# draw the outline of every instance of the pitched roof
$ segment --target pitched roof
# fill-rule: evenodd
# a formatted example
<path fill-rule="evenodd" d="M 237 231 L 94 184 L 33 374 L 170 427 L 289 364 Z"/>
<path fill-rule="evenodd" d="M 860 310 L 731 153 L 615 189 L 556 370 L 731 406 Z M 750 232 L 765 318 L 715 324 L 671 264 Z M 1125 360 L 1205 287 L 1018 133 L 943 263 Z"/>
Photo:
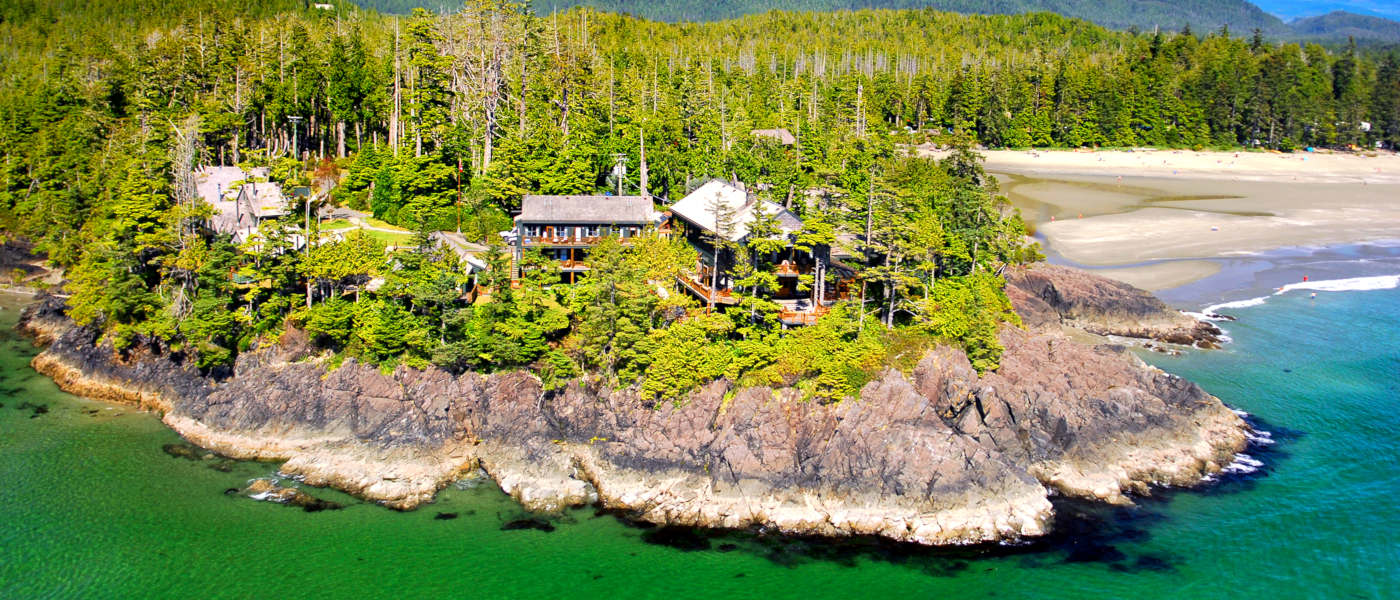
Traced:
<path fill-rule="evenodd" d="M 784 128 L 776 129 L 760 129 L 752 130 L 751 135 L 770 138 L 775 140 L 784 145 L 792 145 L 796 143 L 797 139 L 790 131 Z"/>
<path fill-rule="evenodd" d="M 750 199 L 747 192 L 732 184 L 716 179 L 706 183 L 671 207 L 672 213 L 711 233 L 716 233 L 716 202 L 733 216 L 725 237 L 734 242 L 740 242 L 749 235 L 749 226 L 757 217 L 759 211 L 774 216 L 781 231 L 788 234 L 801 230 L 802 221 L 794 214 L 773 202 Z"/>
<path fill-rule="evenodd" d="M 244 184 L 240 191 L 238 201 L 248 205 L 248 210 L 257 217 L 261 218 L 281 216 L 287 214 L 286 199 L 279 183 L 273 182 L 265 182 L 261 183 L 252 182 Z"/>
<path fill-rule="evenodd" d="M 656 213 L 649 198 L 640 196 L 567 195 L 561 196 L 539 195 L 525 195 L 522 200 L 522 210 L 518 217 L 520 221 L 544 223 L 609 224 L 623 224 L 627 223 L 650 224 L 656 219 Z"/>

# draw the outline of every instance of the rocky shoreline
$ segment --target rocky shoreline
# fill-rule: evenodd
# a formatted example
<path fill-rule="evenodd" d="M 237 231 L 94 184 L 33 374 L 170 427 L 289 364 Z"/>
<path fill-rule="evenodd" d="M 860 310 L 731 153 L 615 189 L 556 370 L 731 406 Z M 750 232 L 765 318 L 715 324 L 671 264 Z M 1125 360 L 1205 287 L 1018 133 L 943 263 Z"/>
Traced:
<path fill-rule="evenodd" d="M 230 378 L 211 380 L 175 358 L 142 353 L 120 358 L 90 330 L 72 326 L 55 297 L 29 307 L 19 326 L 47 345 L 32 365 L 71 393 L 158 410 L 167 425 L 198 446 L 235 458 L 284 461 L 281 472 L 403 510 L 429 503 L 438 490 L 478 467 L 529 510 L 548 512 L 591 503 L 657 524 L 764 529 L 823 536 L 871 535 L 931 545 L 1009 541 L 1042 535 L 1053 527 L 1052 493 L 1122 504 L 1158 485 L 1191 485 L 1218 471 L 1245 447 L 1247 424 L 1198 386 L 1144 364 L 1120 347 L 1070 342 L 1061 327 L 1093 321 L 1105 331 L 1206 336 L 1145 292 L 1116 288 L 1077 271 L 1038 267 L 1008 275 L 1008 291 L 1029 328 L 1004 328 L 1002 369 L 979 377 L 961 352 L 944 346 L 930 351 L 908 375 L 891 369 L 864 388 L 859 399 L 835 404 L 804 403 L 796 389 L 734 388 L 728 381 L 713 382 L 679 403 L 653 407 L 629 390 L 594 389 L 577 384 L 547 393 L 529 373 L 461 374 L 401 367 L 389 375 L 352 360 L 329 372 L 292 331 L 280 345 L 241 354 Z"/>

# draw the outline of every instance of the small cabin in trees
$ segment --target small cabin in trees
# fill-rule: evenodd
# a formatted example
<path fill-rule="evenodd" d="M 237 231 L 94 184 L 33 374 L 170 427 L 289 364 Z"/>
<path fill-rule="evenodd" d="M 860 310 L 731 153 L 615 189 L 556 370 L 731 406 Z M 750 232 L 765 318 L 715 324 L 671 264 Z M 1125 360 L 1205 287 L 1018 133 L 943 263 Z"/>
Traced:
<path fill-rule="evenodd" d="M 289 199 L 279 183 L 271 182 L 250 182 L 241 186 L 231 207 L 219 207 L 223 210 L 232 209 L 231 232 L 246 235 L 257 228 L 261 222 L 286 216 L 290 209 Z M 299 187 L 292 190 L 290 202 L 300 202 L 310 197 L 310 188 Z"/>
<path fill-rule="evenodd" d="M 527 249 L 539 249 L 548 257 L 558 261 L 561 270 L 570 282 L 579 273 L 587 271 L 585 260 L 590 248 L 606 237 L 615 236 L 625 241 L 638 236 L 647 228 L 662 225 L 666 216 L 654 208 L 649 196 L 566 195 L 527 195 L 522 198 L 522 210 L 515 220 L 515 229 L 511 232 L 514 262 L 518 265 Z"/>
<path fill-rule="evenodd" d="M 681 236 L 697 250 L 699 263 L 691 274 L 679 281 L 685 288 L 707 302 L 718 304 L 738 304 L 738 299 L 733 293 L 736 250 L 749 244 L 756 233 L 772 237 L 783 249 L 759 258 L 772 266 L 780 287 L 772 293 L 772 299 L 783 306 L 782 321 L 791 325 L 808 323 L 824 312 L 836 290 L 828 290 L 826 275 L 831 266 L 830 249 L 824 246 L 803 252 L 795 247 L 796 234 L 802 230 L 803 222 L 798 216 L 776 203 L 759 199 L 742 185 L 712 179 L 672 206 L 672 231 Z M 802 275 L 813 275 L 814 287 L 804 291 L 799 284 Z"/>
<path fill-rule="evenodd" d="M 751 135 L 757 137 L 771 139 L 784 146 L 791 146 L 797 143 L 796 137 L 788 130 L 784 128 L 776 129 L 757 129 L 751 131 Z"/>

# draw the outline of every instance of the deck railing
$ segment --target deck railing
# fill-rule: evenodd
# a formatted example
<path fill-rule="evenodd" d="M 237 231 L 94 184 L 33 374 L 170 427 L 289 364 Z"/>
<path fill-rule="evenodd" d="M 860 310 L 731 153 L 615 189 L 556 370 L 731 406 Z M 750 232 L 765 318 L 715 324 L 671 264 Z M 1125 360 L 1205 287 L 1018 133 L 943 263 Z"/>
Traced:
<path fill-rule="evenodd" d="M 523 240 L 524 246 L 592 246 L 602 242 L 607 236 L 577 236 L 570 235 L 566 236 L 524 236 Z M 631 243 L 632 238 L 619 238 L 620 243 L 627 244 Z"/>
<path fill-rule="evenodd" d="M 811 266 L 807 265 L 802 265 L 791 263 L 782 263 L 775 266 L 775 273 L 781 277 L 792 277 L 811 273 Z"/>
<path fill-rule="evenodd" d="M 720 304 L 732 304 L 737 303 L 737 299 L 730 290 L 722 289 L 711 291 L 709 285 L 685 276 L 681 276 L 676 278 L 688 289 L 707 301 L 713 301 Z"/>
<path fill-rule="evenodd" d="M 826 307 L 816 307 L 808 310 L 798 311 L 782 310 L 779 314 L 780 319 L 784 324 L 793 325 L 810 325 L 814 324 L 823 316 L 829 313 L 830 309 Z"/>

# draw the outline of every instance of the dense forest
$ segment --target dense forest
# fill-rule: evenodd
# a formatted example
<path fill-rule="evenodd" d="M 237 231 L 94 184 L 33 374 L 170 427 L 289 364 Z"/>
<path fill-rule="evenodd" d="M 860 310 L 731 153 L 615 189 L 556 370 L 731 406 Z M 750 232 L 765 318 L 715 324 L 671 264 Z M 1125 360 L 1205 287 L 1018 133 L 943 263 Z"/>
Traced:
<path fill-rule="evenodd" d="M 1020 222 L 981 171 L 972 146 L 1255 146 L 1280 149 L 1400 143 L 1400 60 L 1217 34 L 1119 33 L 1049 14 L 971 17 L 927 11 L 760 15 L 728 22 L 674 25 L 584 10 L 537 17 L 512 3 L 478 0 L 447 16 L 420 12 L 403 18 L 296 6 L 278 13 L 250 4 L 208 2 L 205 10 L 182 15 L 124 0 L 91 10 L 11 12 L 0 25 L 6 71 L 0 85 L 0 228 L 29 240 L 67 275 L 73 318 L 103 328 L 120 349 L 149 348 L 186 355 L 208 370 L 225 369 L 238 353 L 295 326 L 338 359 L 481 370 L 532 366 L 548 384 L 587 375 L 616 385 L 641 381 L 643 393 L 662 400 L 718 376 L 756 384 L 801 381 L 816 397 L 841 398 L 914 347 L 940 339 L 962 345 L 980 369 L 997 367 L 997 324 L 1013 318 L 995 272 L 1033 257 Z M 516 286 L 504 251 L 493 245 L 470 300 L 461 294 L 472 282 L 456 255 L 432 243 L 431 232 L 457 225 L 472 238 L 492 244 L 525 193 L 636 192 L 638 181 L 613 174 L 616 154 L 638 166 L 644 139 L 652 194 L 676 200 L 710 176 L 740 180 L 793 207 L 806 221 L 798 246 L 846 245 L 863 292 L 812 327 L 784 331 L 763 291 L 772 287 L 771 237 L 756 236 L 739 277 L 740 308 L 706 313 L 681 294 L 657 295 L 653 285 L 695 264 L 686 246 L 657 235 L 595 250 L 588 278 L 563 287 L 547 261 L 533 255 Z M 297 236 L 320 238 L 294 217 L 266 225 L 259 243 L 239 246 L 207 229 L 210 210 L 192 191 L 200 166 L 270 166 L 273 179 L 314 189 L 312 202 L 348 205 L 417 232 L 393 254 L 367 235 L 296 248 Z M 799 140 L 790 148 L 753 138 L 751 129 L 787 127 Z M 908 146 L 929 141 L 952 149 L 941 162 L 907 155 Z M 792 202 L 793 190 L 812 190 L 821 201 Z"/>
<path fill-rule="evenodd" d="M 1353 13 L 1338 9 L 1318 9 L 1325 4 L 1311 3 L 1309 16 L 1287 24 L 1255 3 L 1243 0 L 1221 1 L 1196 0 L 1169 2 L 1158 0 L 1114 0 L 1093 2 L 1085 0 L 791 0 L 778 1 L 698 2 L 694 0 L 639 1 L 633 0 L 534 0 L 531 5 L 539 15 L 582 6 L 655 20 L 675 22 L 688 21 L 702 22 L 728 19 L 775 10 L 794 11 L 821 11 L 875 9 L 928 9 L 967 14 L 1021 14 L 1043 11 L 1081 19 L 1112 29 L 1136 31 L 1219 30 L 1226 27 L 1245 36 L 1257 30 L 1270 39 L 1298 40 L 1337 44 L 1351 40 L 1370 45 L 1400 45 L 1400 21 L 1367 11 L 1364 6 L 1352 6 Z M 456 4 L 445 0 L 364 0 L 361 5 L 386 13 L 406 14 L 419 7 L 436 12 L 454 11 Z"/>
<path fill-rule="evenodd" d="M 742 0 L 723 2 L 698 2 L 691 0 L 533 0 L 532 5 L 541 15 L 582 5 L 610 12 L 626 13 L 649 19 L 667 21 L 709 21 L 729 19 L 774 10 L 797 11 L 821 11 L 875 9 L 929 9 L 967 14 L 993 14 L 1012 15 L 1036 12 L 1048 12 L 1089 21 L 1113 29 L 1135 28 L 1150 31 L 1158 28 L 1173 31 L 1188 27 L 1210 30 L 1228 26 L 1239 31 L 1261 30 L 1268 35 L 1285 35 L 1290 32 L 1281 20 L 1245 0 L 868 0 L 784 0 L 780 1 Z M 365 4 L 389 12 L 411 3 L 401 0 L 371 0 Z"/>

